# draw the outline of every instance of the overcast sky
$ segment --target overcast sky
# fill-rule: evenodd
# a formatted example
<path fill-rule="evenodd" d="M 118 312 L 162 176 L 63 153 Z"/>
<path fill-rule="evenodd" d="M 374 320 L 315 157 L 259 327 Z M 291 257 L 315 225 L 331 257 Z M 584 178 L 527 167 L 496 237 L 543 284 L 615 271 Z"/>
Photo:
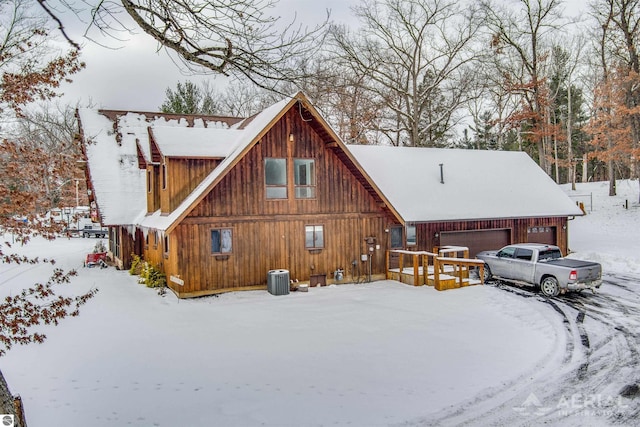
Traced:
<path fill-rule="evenodd" d="M 177 82 L 188 80 L 198 82 L 209 80 L 224 87 L 224 79 L 217 75 L 203 76 L 195 76 L 181 73 L 180 69 L 164 50 L 157 51 L 157 43 L 149 36 L 141 34 L 136 36 L 128 36 L 128 40 L 121 43 L 108 41 L 110 45 L 120 47 L 116 49 L 109 49 L 88 41 L 84 42 L 82 58 L 87 64 L 87 68 L 73 77 L 73 82 L 62 87 L 65 94 L 63 101 L 74 104 L 79 101 L 82 107 L 91 101 L 95 107 L 101 108 L 144 111 L 157 111 L 165 99 L 165 92 L 168 87 L 174 88 Z M 326 17 L 326 10 L 330 10 L 332 21 L 346 23 L 355 19 L 350 10 L 351 5 L 359 4 L 359 0 L 280 0 L 276 11 L 285 23 L 292 18 L 295 11 L 298 23 L 311 27 L 321 22 Z M 567 12 L 573 15 L 576 9 L 584 5 L 584 0 L 570 0 L 565 3 Z M 79 29 L 71 16 L 64 25 L 74 33 L 74 39 L 81 39 Z"/>
<path fill-rule="evenodd" d="M 141 34 L 136 36 L 127 36 L 128 40 L 122 43 L 106 40 L 111 45 L 120 47 L 116 49 L 109 49 L 88 41 L 83 42 L 82 60 L 86 62 L 86 69 L 72 77 L 73 82 L 62 87 L 65 96 L 62 100 L 75 104 L 78 100 L 83 107 L 90 101 L 99 108 L 145 111 L 157 111 L 164 100 L 167 87 L 175 88 L 177 82 L 188 80 L 196 82 L 208 80 L 223 86 L 225 79 L 214 74 L 207 76 L 184 74 L 164 50 L 157 51 L 157 44 L 149 35 Z M 342 22 L 350 16 L 349 6 L 358 0 L 280 0 L 276 12 L 282 15 L 282 22 L 289 22 L 297 12 L 296 22 L 311 27 L 325 20 L 327 9 L 331 10 L 331 19 Z M 74 39 L 82 40 L 79 34 L 80 28 L 67 24 L 75 34 Z M 72 16 L 65 20 L 71 23 Z"/>

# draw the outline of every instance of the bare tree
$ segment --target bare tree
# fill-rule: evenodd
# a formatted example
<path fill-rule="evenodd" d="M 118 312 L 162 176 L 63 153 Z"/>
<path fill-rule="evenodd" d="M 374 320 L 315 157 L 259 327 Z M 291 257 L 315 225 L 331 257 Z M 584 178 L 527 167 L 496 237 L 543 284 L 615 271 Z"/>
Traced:
<path fill-rule="evenodd" d="M 212 72 L 218 74 L 241 76 L 262 87 L 273 89 L 279 81 L 294 81 L 302 77 L 297 66 L 299 60 L 314 53 L 322 43 L 327 20 L 312 28 L 305 27 L 296 23 L 296 19 L 286 23 L 271 14 L 278 0 L 122 0 L 114 2 L 95 0 L 85 0 L 86 8 L 91 9 L 91 25 L 85 34 L 92 34 L 92 29 L 116 38 L 121 37 L 120 32 L 140 29 L 155 39 L 159 45 L 176 54 L 186 69 L 198 73 Z M 65 1 L 68 7 L 82 14 L 82 8 L 69 1 Z M 134 24 L 129 23 L 127 16 L 133 20 Z"/>
<path fill-rule="evenodd" d="M 280 100 L 281 96 L 269 91 L 251 84 L 247 84 L 241 81 L 231 82 L 224 90 L 217 92 L 217 96 L 220 112 L 226 115 L 241 117 L 249 117 L 261 111 L 270 105 Z"/>
<path fill-rule="evenodd" d="M 361 30 L 352 36 L 345 28 L 334 26 L 331 31 L 332 41 L 341 60 L 349 63 L 371 99 L 383 106 L 384 121 L 379 125 L 378 131 L 386 133 L 391 143 L 418 146 L 425 145 L 432 146 L 444 143 L 456 123 L 456 114 L 468 100 L 474 80 L 470 65 L 476 56 L 471 46 L 479 27 L 472 7 L 467 7 L 464 11 L 455 1 L 443 0 L 367 0 L 353 9 L 362 23 Z"/>
<path fill-rule="evenodd" d="M 294 85 L 282 85 L 281 92 L 292 93 L 298 88 L 304 91 L 313 101 L 315 106 L 320 110 L 344 141 L 351 144 L 374 144 L 379 143 L 386 139 L 379 130 L 382 119 L 382 105 L 368 92 L 366 83 L 368 78 L 355 70 L 350 62 L 337 57 L 332 49 L 328 48 L 302 64 L 305 69 L 305 73 L 309 76 L 299 81 Z"/>
<path fill-rule="evenodd" d="M 498 5 L 491 0 L 483 0 L 482 5 L 485 16 L 485 23 L 490 33 L 492 49 L 496 55 L 508 55 L 510 61 L 501 61 L 498 71 L 503 78 L 505 88 L 519 96 L 523 107 L 520 112 L 512 117 L 524 125 L 527 139 L 537 147 L 537 157 L 541 166 L 550 174 L 550 163 L 548 157 L 548 132 L 547 128 L 548 92 L 545 69 L 551 46 L 550 41 L 559 30 L 563 22 L 561 6 L 561 0 L 519 0 L 505 4 Z"/>
<path fill-rule="evenodd" d="M 513 126 L 508 119 L 520 109 L 519 97 L 506 88 L 502 73 L 496 71 L 508 66 L 507 64 L 510 60 L 502 55 L 487 55 L 481 59 L 480 66 L 477 67 L 476 78 L 477 82 L 476 89 L 479 93 L 471 99 L 466 106 L 475 126 L 472 130 L 476 134 L 474 139 L 480 138 L 479 145 L 483 148 L 487 148 L 488 144 L 482 143 L 487 137 L 489 131 L 495 135 L 495 143 L 490 145 L 496 149 L 501 150 L 506 148 L 506 136 Z"/>
<path fill-rule="evenodd" d="M 31 14 L 28 0 L 0 0 L 0 110 L 3 114 L 3 125 L 7 125 L 9 117 L 17 115 L 22 121 L 18 122 L 18 126 L 29 120 L 25 105 L 36 100 L 48 100 L 56 96 L 56 90 L 60 83 L 82 68 L 83 64 L 78 61 L 78 52 L 74 47 L 69 54 L 60 54 L 53 45 L 45 20 L 41 17 Z M 34 235 L 54 239 L 56 230 L 38 216 L 38 206 L 45 204 L 49 193 L 41 191 L 44 186 L 43 174 L 57 172 L 57 167 L 42 169 L 43 159 L 48 147 L 30 143 L 55 140 L 58 135 L 49 128 L 50 124 L 41 122 L 46 117 L 40 116 L 36 127 L 26 135 L 17 132 L 21 138 L 11 135 L 6 127 L 2 129 L 3 137 L 0 141 L 0 236 L 13 235 L 13 241 L 0 241 L 0 263 L 23 263 L 55 262 L 18 255 L 11 248 L 16 244 L 26 244 Z M 0 306 L 0 356 L 16 344 L 25 344 L 44 341 L 45 336 L 39 326 L 45 324 L 55 324 L 69 316 L 76 316 L 80 307 L 96 293 L 95 289 L 73 298 L 57 295 L 56 285 L 67 283 L 75 273 L 55 269 L 48 281 L 24 287 L 23 291 L 4 299 Z M 47 154 L 51 157 L 63 157 L 55 152 Z"/>
<path fill-rule="evenodd" d="M 11 111 L 21 113 L 24 105 L 34 101 L 51 99 L 57 95 L 56 90 L 69 76 L 81 70 L 85 65 L 79 61 L 79 51 L 75 48 L 64 54 L 52 44 L 47 20 L 30 9 L 31 0 L 0 0 L 0 113 Z"/>
<path fill-rule="evenodd" d="M 560 166 L 566 167 L 567 181 L 572 184 L 572 189 L 575 190 L 576 161 L 574 157 L 574 131 L 577 127 L 582 116 L 583 97 L 581 88 L 577 86 L 579 82 L 578 75 L 585 49 L 585 41 L 579 34 L 561 44 L 555 42 L 552 49 L 551 68 L 550 72 L 551 80 L 551 93 L 554 105 L 554 121 L 564 126 L 564 138 L 559 129 L 554 138 L 554 152 L 555 174 L 557 182 L 560 182 Z M 566 151 L 565 159 L 560 158 L 559 151 Z M 564 143 L 565 150 L 558 146 L 558 143 Z"/>
<path fill-rule="evenodd" d="M 615 84 L 611 80 L 611 70 L 615 69 L 617 74 L 624 73 L 624 78 L 618 75 L 615 80 L 620 84 L 624 85 L 624 90 L 617 95 L 624 97 L 618 101 L 624 104 L 630 135 L 629 146 L 627 150 L 631 175 L 636 178 L 640 178 L 640 112 L 640 49 L 638 42 L 640 35 L 640 3 L 636 0 L 599 0 L 592 3 L 592 13 L 596 17 L 601 33 L 601 42 L 600 51 L 603 74 L 602 86 Z M 615 195 L 615 182 L 614 165 L 609 157 L 608 163 L 610 186 L 610 195 Z M 608 140 L 608 151 L 615 151 L 616 147 L 626 143 L 622 140 Z M 609 105 L 615 100 L 610 100 Z"/>
<path fill-rule="evenodd" d="M 33 193 L 33 205 L 29 209 L 34 212 L 43 212 L 59 206 L 74 206 L 78 204 L 86 203 L 86 185 L 82 168 L 80 147 L 76 140 L 77 124 L 74 108 L 56 103 L 43 103 L 42 105 L 24 110 L 21 116 L 17 118 L 11 128 L 9 140 L 21 151 L 30 153 L 22 158 L 16 158 L 15 162 L 22 162 L 21 172 L 28 170 L 33 171 L 33 178 L 24 181 Z"/>

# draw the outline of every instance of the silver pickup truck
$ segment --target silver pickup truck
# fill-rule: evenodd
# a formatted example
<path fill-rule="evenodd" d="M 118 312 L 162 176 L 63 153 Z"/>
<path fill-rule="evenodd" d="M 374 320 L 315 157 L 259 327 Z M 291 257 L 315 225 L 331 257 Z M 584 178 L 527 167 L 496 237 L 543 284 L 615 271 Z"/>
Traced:
<path fill-rule="evenodd" d="M 553 296 L 570 291 L 600 288 L 602 281 L 601 277 L 602 269 L 599 263 L 563 258 L 559 248 L 551 245 L 530 243 L 528 244 L 515 244 L 507 246 L 497 251 L 487 251 L 478 253 L 476 257 L 485 262 L 484 274 L 485 281 L 494 277 L 501 280 L 521 284 L 539 287 L 542 293 L 547 296 Z"/>

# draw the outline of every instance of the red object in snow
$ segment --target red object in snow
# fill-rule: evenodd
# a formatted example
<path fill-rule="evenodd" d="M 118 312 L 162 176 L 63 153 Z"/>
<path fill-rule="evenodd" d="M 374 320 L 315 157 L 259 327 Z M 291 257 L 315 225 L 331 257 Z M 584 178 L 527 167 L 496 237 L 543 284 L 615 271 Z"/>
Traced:
<path fill-rule="evenodd" d="M 90 266 L 94 265 L 98 263 L 102 260 L 102 261 L 106 261 L 107 256 L 107 252 L 102 252 L 100 253 L 93 253 L 87 254 L 85 262 L 85 266 Z"/>

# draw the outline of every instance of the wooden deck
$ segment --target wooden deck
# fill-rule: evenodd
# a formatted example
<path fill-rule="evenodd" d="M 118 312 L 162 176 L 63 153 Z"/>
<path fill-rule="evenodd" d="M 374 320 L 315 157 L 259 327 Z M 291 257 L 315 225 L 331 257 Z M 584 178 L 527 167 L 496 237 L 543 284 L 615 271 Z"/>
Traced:
<path fill-rule="evenodd" d="M 434 249 L 434 252 L 421 251 L 391 250 L 387 252 L 386 263 L 386 278 L 415 286 L 421 286 L 426 285 L 433 286 L 438 290 L 444 290 L 458 288 L 472 285 L 483 284 L 484 268 L 484 261 L 468 258 L 468 248 L 448 246 Z M 479 279 L 470 279 L 469 274 L 470 268 L 479 268 Z"/>

